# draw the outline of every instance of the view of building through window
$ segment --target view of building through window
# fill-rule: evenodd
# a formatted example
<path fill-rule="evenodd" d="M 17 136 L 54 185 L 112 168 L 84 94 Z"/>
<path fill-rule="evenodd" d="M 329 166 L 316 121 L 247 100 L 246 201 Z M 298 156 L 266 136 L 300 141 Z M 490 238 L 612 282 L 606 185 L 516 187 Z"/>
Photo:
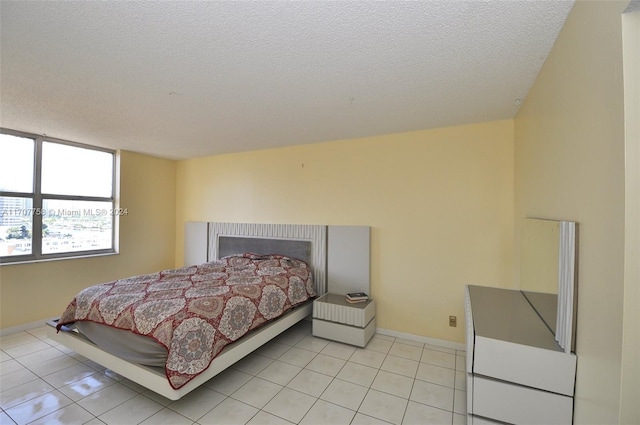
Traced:
<path fill-rule="evenodd" d="M 3 160 L 0 173 L 0 257 L 26 256 L 26 259 L 65 253 L 110 250 L 114 248 L 114 222 L 117 216 L 126 214 L 127 210 L 115 210 L 113 190 L 114 153 L 68 144 L 47 141 L 47 139 L 2 133 L 0 137 L 0 156 Z"/>

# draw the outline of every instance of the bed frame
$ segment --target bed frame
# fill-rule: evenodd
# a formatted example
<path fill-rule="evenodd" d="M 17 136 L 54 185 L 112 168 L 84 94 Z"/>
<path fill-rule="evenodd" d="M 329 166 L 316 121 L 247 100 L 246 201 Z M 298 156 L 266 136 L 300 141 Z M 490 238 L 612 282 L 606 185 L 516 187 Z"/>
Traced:
<path fill-rule="evenodd" d="M 327 282 L 327 239 L 330 228 L 320 225 L 283 225 L 224 223 L 188 222 L 185 226 L 185 265 L 202 263 L 236 253 L 253 252 L 259 254 L 279 253 L 306 261 L 312 269 L 316 291 L 320 296 L 326 292 Z M 73 330 L 56 332 L 56 321 L 49 321 L 48 337 L 93 361 L 171 400 L 179 399 L 292 326 L 311 315 L 312 311 L 312 300 L 295 308 L 276 320 L 254 330 L 239 340 L 226 346 L 205 371 L 178 389 L 173 389 L 170 385 L 163 368 L 155 368 L 129 362 L 104 351 L 78 332 Z M 339 232 L 341 227 L 330 226 L 333 232 Z"/>

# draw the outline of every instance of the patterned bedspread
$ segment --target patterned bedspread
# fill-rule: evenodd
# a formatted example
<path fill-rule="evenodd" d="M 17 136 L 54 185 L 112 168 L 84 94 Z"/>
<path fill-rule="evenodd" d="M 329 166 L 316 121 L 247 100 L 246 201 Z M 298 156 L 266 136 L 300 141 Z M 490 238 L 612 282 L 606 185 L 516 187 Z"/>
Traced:
<path fill-rule="evenodd" d="M 89 287 L 79 293 L 70 303 L 61 317 L 57 328 L 78 321 L 92 321 L 153 338 L 168 349 L 165 371 L 171 386 L 177 390 L 207 368 L 213 359 L 227 344 L 236 340 L 251 330 L 270 320 L 278 317 L 291 308 L 315 296 L 311 271 L 305 262 L 278 255 L 261 256 L 250 254 L 225 257 L 214 262 L 128 278 Z"/>

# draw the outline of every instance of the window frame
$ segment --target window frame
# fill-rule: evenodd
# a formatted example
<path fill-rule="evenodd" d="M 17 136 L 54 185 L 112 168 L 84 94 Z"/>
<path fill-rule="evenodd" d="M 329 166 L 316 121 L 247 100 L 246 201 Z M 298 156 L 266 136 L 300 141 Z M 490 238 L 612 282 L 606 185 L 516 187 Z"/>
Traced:
<path fill-rule="evenodd" d="M 34 140 L 33 188 L 31 192 L 0 191 L 0 196 L 4 197 L 23 198 L 32 199 L 31 254 L 0 256 L 0 265 L 54 260 L 59 259 L 80 258 L 114 254 L 118 253 L 117 243 L 118 239 L 119 219 L 118 208 L 117 189 L 118 151 L 111 149 L 89 145 L 37 134 L 3 128 L 0 128 L 0 133 Z M 43 229 L 43 204 L 44 200 L 66 200 L 111 202 L 111 208 L 112 225 L 111 234 L 111 248 L 94 249 L 78 251 L 47 253 L 42 253 Z M 111 174 L 112 184 L 110 197 L 75 195 L 65 195 L 42 193 L 42 170 L 43 146 L 44 142 L 60 144 L 85 149 L 108 153 L 113 155 Z"/>

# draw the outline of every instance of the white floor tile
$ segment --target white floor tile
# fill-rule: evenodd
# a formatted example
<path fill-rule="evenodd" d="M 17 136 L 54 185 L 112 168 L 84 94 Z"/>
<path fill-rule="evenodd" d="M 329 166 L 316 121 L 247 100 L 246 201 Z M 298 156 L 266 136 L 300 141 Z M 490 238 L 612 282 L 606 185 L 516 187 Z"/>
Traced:
<path fill-rule="evenodd" d="M 39 340 L 38 338 L 25 332 L 20 332 L 18 333 L 4 336 L 0 337 L 0 347 L 4 352 L 11 348 L 30 343 L 35 342 Z"/>
<path fill-rule="evenodd" d="M 83 424 L 84 425 L 104 425 L 104 422 L 103 422 L 97 418 L 94 418 L 94 419 L 90 421 Z"/>
<path fill-rule="evenodd" d="M 0 394 L 0 408 L 5 410 L 22 403 L 36 398 L 53 390 L 53 387 L 41 379 L 36 379 L 23 384 L 19 385 L 7 390 L 3 390 Z"/>
<path fill-rule="evenodd" d="M 136 392 L 118 383 L 116 383 L 98 391 L 93 393 L 77 402 L 80 406 L 94 415 L 98 416 L 136 396 Z"/>
<path fill-rule="evenodd" d="M 346 363 L 346 360 L 341 359 L 322 354 L 318 354 L 305 368 L 311 370 L 331 376 L 336 376 L 342 368 Z"/>
<path fill-rule="evenodd" d="M 138 393 L 144 393 L 147 389 L 147 388 L 130 380 L 126 378 L 125 378 L 118 382 L 137 392 Z"/>
<path fill-rule="evenodd" d="M 315 397 L 319 397 L 331 382 L 332 378 L 330 376 L 306 369 L 304 369 L 286 385 L 288 387 L 293 389 Z"/>
<path fill-rule="evenodd" d="M 349 361 L 352 362 L 375 368 L 380 368 L 385 359 L 386 354 L 379 352 L 371 350 L 365 349 L 357 349 L 350 358 Z"/>
<path fill-rule="evenodd" d="M 401 425 L 443 425 L 452 423 L 452 412 L 443 410 L 430 406 L 410 401 L 409 402 Z"/>
<path fill-rule="evenodd" d="M 95 417 L 75 403 L 74 404 L 70 404 L 33 422 L 29 423 L 29 425 L 55 425 L 84 424 L 89 421 L 90 421 Z"/>
<path fill-rule="evenodd" d="M 94 372 L 93 374 L 64 386 L 57 389 L 75 402 L 89 396 L 94 393 L 115 384 L 115 381 L 98 372 Z"/>
<path fill-rule="evenodd" d="M 251 375 L 256 375 L 270 364 L 274 360 L 267 357 L 252 353 L 242 359 L 231 366 L 232 368 Z"/>
<path fill-rule="evenodd" d="M 176 401 L 171 402 L 167 407 L 183 416 L 195 421 L 196 421 L 206 414 L 215 407 L 227 398 L 224 394 L 214 391 L 204 386 L 202 386 L 193 391 L 186 396 Z"/>
<path fill-rule="evenodd" d="M 449 411 L 453 410 L 454 389 L 423 381 L 417 380 L 415 382 L 410 396 L 410 400 L 427 405 Z"/>
<path fill-rule="evenodd" d="M 368 388 L 349 382 L 338 379 L 334 379 L 322 394 L 320 398 L 331 403 L 341 406 L 354 411 L 357 411 L 368 391 Z"/>
<path fill-rule="evenodd" d="M 364 349 L 380 352 L 386 354 L 387 354 L 391 348 L 393 344 L 393 340 L 382 339 L 374 336 L 368 343 Z"/>
<path fill-rule="evenodd" d="M 452 424 L 455 425 L 466 425 L 467 421 L 466 419 L 466 415 L 462 415 L 455 413 L 453 415 L 453 420 Z"/>
<path fill-rule="evenodd" d="M 334 404 L 319 399 L 313 406 L 300 423 L 302 425 L 325 425 L 329 424 L 334 425 L 349 425 L 356 412 Z"/>
<path fill-rule="evenodd" d="M 26 331 L 27 333 L 32 335 L 40 339 L 44 339 L 47 338 L 47 330 L 51 327 L 43 323 L 43 325 L 36 328 L 30 329 Z"/>
<path fill-rule="evenodd" d="M 466 392 L 464 391 L 459 390 L 455 390 L 454 397 L 454 404 L 453 409 L 454 413 L 456 413 L 464 415 L 467 413 L 466 410 Z"/>
<path fill-rule="evenodd" d="M 254 377 L 242 387 L 231 395 L 231 397 L 237 400 L 260 409 L 266 405 L 282 388 L 282 386 L 265 380 L 260 378 Z"/>
<path fill-rule="evenodd" d="M 300 372 L 303 368 L 278 360 L 276 360 L 260 372 L 257 376 L 261 378 L 284 386 Z"/>
<path fill-rule="evenodd" d="M 345 365 L 341 370 L 336 377 L 337 378 L 367 387 L 371 385 L 375 378 L 379 370 L 376 368 L 367 366 L 349 361 Z"/>
<path fill-rule="evenodd" d="M 420 363 L 416 375 L 416 379 L 433 383 L 453 388 L 454 386 L 456 371 L 452 369 L 447 368 L 426 363 Z"/>
<path fill-rule="evenodd" d="M 457 350 L 446 347 L 430 344 L 424 344 L 424 348 L 436 351 L 438 351 L 450 354 L 456 354 Z"/>
<path fill-rule="evenodd" d="M 369 390 L 362 404 L 359 409 L 359 412 L 395 424 L 400 424 L 402 420 L 407 403 L 408 400 L 374 390 Z"/>
<path fill-rule="evenodd" d="M 424 346 L 425 344 L 420 342 L 406 339 L 400 338 L 396 338 L 394 342 L 397 343 L 419 347 L 420 349 L 424 348 Z"/>
<path fill-rule="evenodd" d="M 56 390 L 48 392 L 30 400 L 5 410 L 6 413 L 19 425 L 30 423 L 60 409 L 72 403 L 72 401 Z"/>
<path fill-rule="evenodd" d="M 165 407 L 172 403 L 174 401 L 163 396 L 148 389 L 144 390 L 141 394 L 147 397 L 161 405 Z M 207 388 L 203 386 L 199 388 Z M 220 394 L 221 396 L 225 397 L 224 395 Z"/>
<path fill-rule="evenodd" d="M 156 413 L 163 409 L 163 406 L 140 394 L 139 394 L 134 397 L 117 406 L 101 415 L 98 418 L 107 424 L 120 425 L 138 424 L 154 415 Z"/>
<path fill-rule="evenodd" d="M 317 353 L 295 347 L 292 348 L 277 359 L 300 367 L 305 367 L 317 354 Z"/>
<path fill-rule="evenodd" d="M 271 414 L 264 411 L 259 411 L 246 425 L 290 425 L 293 423 L 288 421 L 277 416 Z"/>
<path fill-rule="evenodd" d="M 337 342 L 330 342 L 320 353 L 345 360 L 348 360 L 355 351 L 356 347 L 350 345 L 344 344 Z"/>
<path fill-rule="evenodd" d="M 291 348 L 292 346 L 272 341 L 257 349 L 254 353 L 273 359 L 277 359 L 283 354 Z"/>
<path fill-rule="evenodd" d="M 380 370 L 371 386 L 372 389 L 387 393 L 408 399 L 412 390 L 414 379 L 401 375 L 381 370 Z"/>
<path fill-rule="evenodd" d="M 318 353 L 324 349 L 329 343 L 329 340 L 324 339 L 312 336 L 305 336 L 302 340 L 298 342 L 295 346 L 299 348 L 304 349 Z"/>
<path fill-rule="evenodd" d="M 2 376 L 1 380 L 0 391 L 4 392 L 11 389 L 39 378 L 33 373 L 25 368 L 21 368 L 13 372 L 9 373 Z"/>
<path fill-rule="evenodd" d="M 3 350 L 12 357 L 17 359 L 22 356 L 34 353 L 52 347 L 41 340 L 37 340 L 24 344 L 18 345 L 14 347 L 7 348 L 3 348 Z"/>
<path fill-rule="evenodd" d="M 5 375 L 21 370 L 26 368 L 20 363 L 13 359 L 0 363 L 0 378 L 3 378 Z"/>
<path fill-rule="evenodd" d="M 244 425 L 259 411 L 258 409 L 231 398 L 228 398 L 219 404 L 203 417 L 198 420 L 198 424 L 205 425 L 218 425 L 222 424 L 227 425 Z"/>
<path fill-rule="evenodd" d="M 388 354 L 416 361 L 420 361 L 422 353 L 422 346 L 416 346 L 399 343 L 396 341 L 392 346 Z"/>
<path fill-rule="evenodd" d="M 164 408 L 153 415 L 139 424 L 144 425 L 189 425 L 193 424 L 193 421 L 179 414 L 174 411 L 167 408 Z"/>
<path fill-rule="evenodd" d="M 287 420 L 294 423 L 298 423 L 306 414 L 315 402 L 316 398 L 295 390 L 288 388 L 284 388 L 272 399 L 264 406 L 263 410 L 267 412 Z"/>
<path fill-rule="evenodd" d="M 61 356 L 68 357 L 64 353 L 57 349 L 53 347 L 48 347 L 48 348 L 24 355 L 20 357 L 20 363 L 33 371 L 33 367 L 44 362 L 51 361 L 56 358 Z M 48 372 L 45 369 L 43 372 L 44 373 Z"/>
<path fill-rule="evenodd" d="M 29 365 L 25 364 L 31 371 L 43 377 L 46 374 L 50 374 L 62 370 L 72 366 L 80 364 L 78 360 L 64 354 L 63 355 L 43 361 L 33 365 Z M 23 357 L 19 360 L 22 362 Z M 43 350 L 42 352 L 47 350 Z"/>
<path fill-rule="evenodd" d="M 455 369 L 455 354 L 445 353 L 443 352 L 425 348 L 423 351 L 422 356 L 420 361 L 426 363 L 448 368 Z"/>
<path fill-rule="evenodd" d="M 466 389 L 466 373 L 464 372 L 459 371 L 455 371 L 455 375 L 454 388 L 458 390 L 462 390 L 465 391 Z"/>
<path fill-rule="evenodd" d="M 15 425 L 15 423 L 4 411 L 0 411 L 0 425 Z"/>
<path fill-rule="evenodd" d="M 396 337 L 393 337 L 393 336 L 376 333 L 377 334 L 374 334 L 373 338 L 385 340 L 393 342 L 396 340 Z"/>
<path fill-rule="evenodd" d="M 416 374 L 418 368 L 419 362 L 417 361 L 407 359 L 390 355 L 388 355 L 379 369 L 394 373 L 395 373 L 412 378 L 414 378 Z"/>
<path fill-rule="evenodd" d="M 466 369 L 466 357 L 462 356 L 456 355 L 455 369 L 459 371 L 463 371 L 463 373 Z"/>
<path fill-rule="evenodd" d="M 13 359 L 12 358 L 12 357 L 2 350 L 0 350 L 0 363 L 5 361 Z"/>
<path fill-rule="evenodd" d="M 84 378 L 95 373 L 93 369 L 82 363 L 78 363 L 56 372 L 43 376 L 43 379 L 55 388 L 61 387 Z"/>
<path fill-rule="evenodd" d="M 356 413 L 353 420 L 352 419 L 351 425 L 386 425 L 391 422 L 384 421 L 361 413 Z"/>
<path fill-rule="evenodd" d="M 204 384 L 206 387 L 226 395 L 229 396 L 249 381 L 252 377 L 252 375 L 230 368 L 229 368 L 212 378 Z"/>

